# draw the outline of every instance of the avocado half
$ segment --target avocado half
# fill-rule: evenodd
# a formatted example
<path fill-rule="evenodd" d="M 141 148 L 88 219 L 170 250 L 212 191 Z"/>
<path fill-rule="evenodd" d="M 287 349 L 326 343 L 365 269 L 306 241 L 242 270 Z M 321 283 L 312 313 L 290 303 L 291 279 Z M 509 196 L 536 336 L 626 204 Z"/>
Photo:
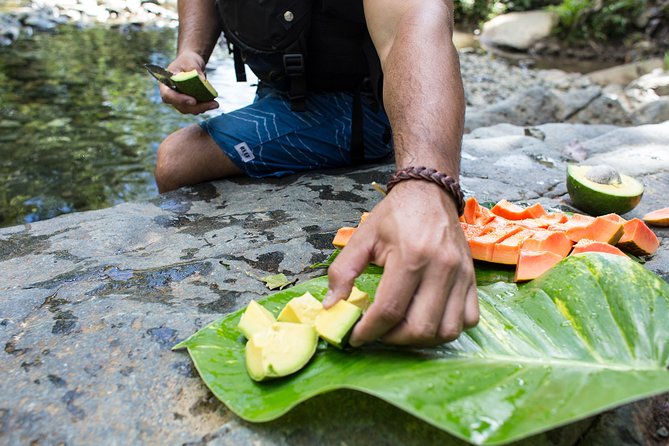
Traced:
<path fill-rule="evenodd" d="M 612 213 L 623 214 L 628 212 L 638 205 L 644 192 L 644 186 L 637 180 L 629 176 L 621 174 L 609 166 L 599 166 L 570 164 L 567 168 L 567 189 L 574 206 L 592 215 L 598 216 Z"/>

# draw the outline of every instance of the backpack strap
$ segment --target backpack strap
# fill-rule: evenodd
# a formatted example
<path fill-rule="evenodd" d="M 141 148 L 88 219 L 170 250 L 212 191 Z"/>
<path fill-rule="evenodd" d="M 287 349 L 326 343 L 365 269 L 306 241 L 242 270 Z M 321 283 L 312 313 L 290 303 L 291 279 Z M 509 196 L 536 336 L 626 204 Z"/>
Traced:
<path fill-rule="evenodd" d="M 234 66 L 236 77 L 237 82 L 246 82 L 247 80 L 245 68 L 244 63 L 242 56 L 241 51 L 237 45 L 231 45 L 229 42 L 228 47 L 231 54 L 232 52 L 234 62 Z"/>
<path fill-rule="evenodd" d="M 364 161 L 364 145 L 363 122 L 363 115 L 361 94 L 360 90 L 353 93 L 351 123 L 351 163 L 354 165 L 361 165 Z"/>
<path fill-rule="evenodd" d="M 284 70 L 290 82 L 288 94 L 291 102 L 291 110 L 295 112 L 302 112 L 306 110 L 307 83 L 304 52 L 300 43 L 300 39 L 289 47 L 283 57 Z"/>

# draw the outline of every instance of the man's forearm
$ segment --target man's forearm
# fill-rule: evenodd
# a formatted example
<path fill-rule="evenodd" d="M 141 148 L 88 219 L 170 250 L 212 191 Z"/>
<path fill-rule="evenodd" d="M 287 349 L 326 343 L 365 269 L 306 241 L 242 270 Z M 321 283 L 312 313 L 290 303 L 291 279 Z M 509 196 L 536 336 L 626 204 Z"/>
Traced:
<path fill-rule="evenodd" d="M 439 0 L 366 0 L 365 5 L 369 28 L 380 56 L 384 74 L 384 103 L 392 126 L 397 166 L 422 165 L 437 169 L 457 178 L 459 174 L 460 150 L 464 119 L 464 95 L 457 52 L 452 44 L 452 9 L 447 2 Z"/>
<path fill-rule="evenodd" d="M 216 2 L 212 0 L 179 0 L 178 4 L 179 22 L 179 29 L 177 54 L 187 51 L 195 52 L 201 56 L 205 62 L 207 62 L 217 42 L 221 32 L 221 26 L 219 14 L 216 6 Z"/>

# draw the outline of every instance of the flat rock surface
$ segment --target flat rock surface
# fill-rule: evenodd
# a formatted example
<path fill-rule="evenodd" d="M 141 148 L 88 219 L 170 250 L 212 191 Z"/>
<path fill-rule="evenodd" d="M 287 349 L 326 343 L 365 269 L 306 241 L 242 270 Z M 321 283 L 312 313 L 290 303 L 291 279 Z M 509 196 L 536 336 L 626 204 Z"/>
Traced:
<path fill-rule="evenodd" d="M 280 444 L 301 445 L 324 444 L 463 444 L 452 437 L 376 399 L 348 390 L 316 397 L 275 422 L 254 425 L 237 418 L 211 395 L 199 378 L 186 352 L 172 352 L 169 348 L 203 326 L 269 293 L 261 282 L 251 276 L 282 273 L 302 281 L 325 273 L 309 266 L 328 257 L 336 228 L 357 223 L 361 212 L 371 210 L 381 197 L 369 184 L 373 181 L 384 183 L 393 165 L 383 164 L 352 170 L 317 172 L 275 180 L 232 179 L 180 190 L 147 202 L 127 203 L 108 209 L 68 215 L 29 225 L 0 229 L 0 339 L 5 351 L 0 366 L 0 442 L 4 444 Z M 575 156 L 607 161 L 643 181 L 647 190 L 639 206 L 626 217 L 640 216 L 653 209 L 666 206 L 669 190 L 669 127 L 668 123 L 627 128 L 604 125 L 548 124 L 529 129 L 506 124 L 476 129 L 464 138 L 462 168 L 464 190 L 482 201 L 509 200 L 570 209 L 565 184 L 565 163 Z M 522 442 L 526 444 L 573 445 L 582 435 L 592 442 L 602 437 L 617 444 L 661 444 L 669 399 L 666 395 L 635 403 Z M 657 254 L 644 265 L 669 281 L 669 230 L 656 230 L 663 243 Z M 641 425 L 644 429 L 630 429 L 630 419 Z"/>

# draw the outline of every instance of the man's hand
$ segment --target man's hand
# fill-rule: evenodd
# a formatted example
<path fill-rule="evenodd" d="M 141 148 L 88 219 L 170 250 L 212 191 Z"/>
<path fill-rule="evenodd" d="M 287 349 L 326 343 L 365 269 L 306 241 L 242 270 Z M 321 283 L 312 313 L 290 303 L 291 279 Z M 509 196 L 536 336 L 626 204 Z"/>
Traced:
<path fill-rule="evenodd" d="M 184 114 L 198 114 L 220 107 L 216 101 L 203 102 L 199 103 L 193 97 L 178 92 L 160 83 L 160 94 L 164 102 L 173 106 L 180 112 Z M 204 73 L 205 62 L 199 54 L 189 51 L 182 51 L 179 55 L 167 68 L 170 72 L 177 73 L 195 69 L 200 73 Z"/>
<path fill-rule="evenodd" d="M 453 199 L 437 185 L 418 180 L 409 180 L 398 183 L 387 197 L 376 206 L 329 269 L 330 290 L 324 304 L 328 307 L 348 296 L 355 279 L 370 262 L 384 267 L 384 272 L 375 296 L 375 301 L 356 326 L 349 341 L 354 346 L 377 340 L 398 345 L 434 346 L 457 338 L 464 328 L 470 328 L 478 323 L 479 313 L 473 265 L 468 246 L 459 222 Z"/>

